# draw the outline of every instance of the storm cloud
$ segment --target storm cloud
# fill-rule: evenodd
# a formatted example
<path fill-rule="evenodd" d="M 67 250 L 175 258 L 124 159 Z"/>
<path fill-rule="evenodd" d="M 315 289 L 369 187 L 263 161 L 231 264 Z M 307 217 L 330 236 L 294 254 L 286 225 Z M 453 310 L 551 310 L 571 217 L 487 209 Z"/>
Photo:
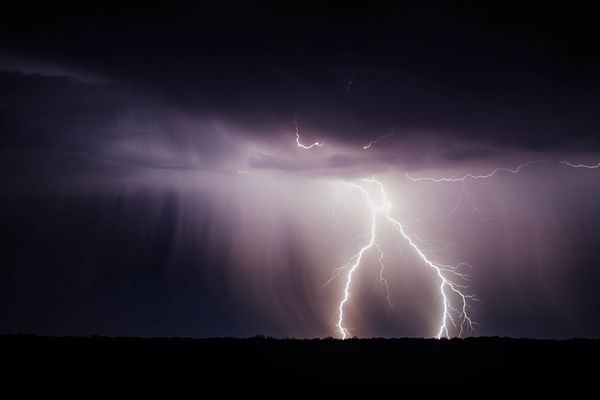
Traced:
<path fill-rule="evenodd" d="M 592 336 L 600 335 L 596 241 L 600 226 L 599 171 L 567 168 L 558 160 L 596 164 L 600 159 L 600 55 L 593 13 L 558 9 L 507 9 L 411 8 L 304 3 L 284 6 L 269 2 L 222 6 L 175 3 L 169 11 L 152 4 L 73 5 L 60 3 L 11 8 L 0 17 L 0 162 L 2 251 L 0 255 L 0 331 L 63 334 L 183 335 L 197 336 L 265 334 L 303 337 L 332 335 L 341 281 L 324 287 L 335 267 L 344 264 L 368 229 L 368 207 L 349 183 L 373 176 L 385 183 L 397 214 L 417 236 L 429 239 L 431 255 L 441 262 L 467 261 L 473 265 L 471 287 L 483 300 L 475 310 L 481 334 L 545 337 Z M 388 274 L 396 311 L 386 310 L 376 272 L 376 256 L 367 257 L 349 314 L 353 332 L 361 336 L 428 336 L 436 323 L 439 301 L 430 278 L 406 245 L 394 243 L 392 232 L 383 232 L 390 249 Z M 413 182 L 404 175 L 436 178 L 488 173 L 498 167 L 512 168 L 531 160 L 546 160 L 515 175 L 504 172 L 485 182 Z M 307 150 L 296 146 L 296 129 L 304 143 L 321 142 L 325 145 Z"/>

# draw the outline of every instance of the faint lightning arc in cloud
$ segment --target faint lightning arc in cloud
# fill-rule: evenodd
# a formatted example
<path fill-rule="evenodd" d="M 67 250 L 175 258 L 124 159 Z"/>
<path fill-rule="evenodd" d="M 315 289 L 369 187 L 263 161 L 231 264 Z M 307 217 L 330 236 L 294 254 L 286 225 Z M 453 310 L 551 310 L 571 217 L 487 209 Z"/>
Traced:
<path fill-rule="evenodd" d="M 444 182 L 465 182 L 468 180 L 474 180 L 487 179 L 492 177 L 500 172 L 506 172 L 516 174 L 520 172 L 524 168 L 531 165 L 547 162 L 547 160 L 538 160 L 534 161 L 530 161 L 523 163 L 519 165 L 514 169 L 508 168 L 496 168 L 489 173 L 488 174 L 476 175 L 469 173 L 459 177 L 440 178 L 428 177 L 413 177 L 406 173 L 405 174 L 406 178 L 413 182 L 424 182 L 426 181 L 439 183 Z"/>
<path fill-rule="evenodd" d="M 597 164 L 573 164 L 569 162 L 560 160 L 559 163 L 565 166 L 571 167 L 574 168 L 596 169 L 600 168 L 600 162 Z"/>
<path fill-rule="evenodd" d="M 302 148 L 303 149 L 311 149 L 315 147 L 323 147 L 325 143 L 321 142 L 315 142 L 309 145 L 306 145 L 301 142 L 300 137 L 299 126 L 298 122 L 296 118 L 294 118 L 293 122 L 295 126 L 296 142 L 298 147 Z"/>
<path fill-rule="evenodd" d="M 367 144 L 362 147 L 363 150 L 367 150 L 371 148 L 373 145 L 378 143 L 382 140 L 393 135 L 395 133 L 393 132 L 390 133 L 385 135 L 380 136 L 376 139 L 367 143 Z"/>

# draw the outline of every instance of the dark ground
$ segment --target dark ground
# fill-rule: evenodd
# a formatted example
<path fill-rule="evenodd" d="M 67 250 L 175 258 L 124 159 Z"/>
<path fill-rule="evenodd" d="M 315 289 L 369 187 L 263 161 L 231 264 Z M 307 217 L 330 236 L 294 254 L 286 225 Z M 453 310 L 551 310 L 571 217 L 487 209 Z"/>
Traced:
<path fill-rule="evenodd" d="M 243 339 L 220 338 L 202 339 L 172 338 L 46 337 L 27 335 L 0 336 L 0 351 L 5 372 L 3 377 L 22 378 L 50 378 L 54 381 L 106 383 L 121 381 L 149 383 L 173 379 L 211 385 L 225 380 L 232 383 L 290 382 L 306 384 L 325 382 L 355 384 L 365 383 L 378 384 L 422 384 L 441 383 L 446 384 L 489 379 L 496 381 L 509 377 L 524 380 L 574 377 L 592 383 L 600 353 L 600 340 L 580 339 L 561 341 L 500 338 L 476 338 L 445 340 L 423 339 L 352 339 L 344 341 L 334 339 L 308 340 L 257 338 Z"/>

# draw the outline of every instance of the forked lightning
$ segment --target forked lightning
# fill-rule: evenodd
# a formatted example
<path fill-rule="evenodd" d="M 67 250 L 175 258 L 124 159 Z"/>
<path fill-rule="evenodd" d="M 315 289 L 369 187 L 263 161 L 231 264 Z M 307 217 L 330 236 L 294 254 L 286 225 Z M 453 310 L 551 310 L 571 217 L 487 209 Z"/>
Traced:
<path fill-rule="evenodd" d="M 460 263 L 455 266 L 437 263 L 429 259 L 416 243 L 416 238 L 407 232 L 407 228 L 390 214 L 392 205 L 381 182 L 375 179 L 362 179 L 363 185 L 351 184 L 363 194 L 369 207 L 371 224 L 368 242 L 351 258 L 349 263 L 341 268 L 347 270 L 343 296 L 338 307 L 338 318 L 336 326 L 342 339 L 346 339 L 350 334 L 344 319 L 344 310 L 351 297 L 353 277 L 368 251 L 375 247 L 379 252 L 380 278 L 387 289 L 389 288 L 383 274 L 384 265 L 383 260 L 384 254 L 381 248 L 377 243 L 377 231 L 378 221 L 382 220 L 392 225 L 406 242 L 413 250 L 423 264 L 431 269 L 439 284 L 439 291 L 442 301 L 442 309 L 439 327 L 435 336 L 439 338 L 452 336 L 451 326 L 455 329 L 457 336 L 472 332 L 477 323 L 470 316 L 471 302 L 476 301 L 477 297 L 466 292 L 467 286 L 462 283 L 469 280 L 469 275 L 461 271 L 470 265 L 466 263 Z M 375 185 L 379 192 L 379 201 L 375 201 L 364 185 Z M 388 303 L 391 307 L 388 289 Z M 340 268 L 336 269 L 338 273 Z"/>

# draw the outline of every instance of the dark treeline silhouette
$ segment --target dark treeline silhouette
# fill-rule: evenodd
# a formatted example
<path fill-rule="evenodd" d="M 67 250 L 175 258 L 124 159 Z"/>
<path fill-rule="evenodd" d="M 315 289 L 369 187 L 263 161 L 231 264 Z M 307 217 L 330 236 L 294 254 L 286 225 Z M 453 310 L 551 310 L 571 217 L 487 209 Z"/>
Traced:
<path fill-rule="evenodd" d="M 208 381 L 227 379 L 232 383 L 244 380 L 299 380 L 303 382 L 341 382 L 356 383 L 401 381 L 405 383 L 426 382 L 448 382 L 455 379 L 468 379 L 499 376 L 497 370 L 521 378 L 534 376 L 543 371 L 543 376 L 567 374 L 583 377 L 593 372 L 600 355 L 600 340 L 586 339 L 560 340 L 539 340 L 490 337 L 445 340 L 425 339 L 350 339 L 344 341 L 330 338 L 302 340 L 294 339 L 276 339 L 259 336 L 245 339 L 227 338 L 211 338 L 201 339 L 179 338 L 73 337 L 46 337 L 30 335 L 0 335 L 0 350 L 4 365 L 13 372 L 26 371 L 25 376 L 53 375 L 91 379 L 117 377 L 128 380 L 135 376 L 165 376 L 172 374 Z"/>

